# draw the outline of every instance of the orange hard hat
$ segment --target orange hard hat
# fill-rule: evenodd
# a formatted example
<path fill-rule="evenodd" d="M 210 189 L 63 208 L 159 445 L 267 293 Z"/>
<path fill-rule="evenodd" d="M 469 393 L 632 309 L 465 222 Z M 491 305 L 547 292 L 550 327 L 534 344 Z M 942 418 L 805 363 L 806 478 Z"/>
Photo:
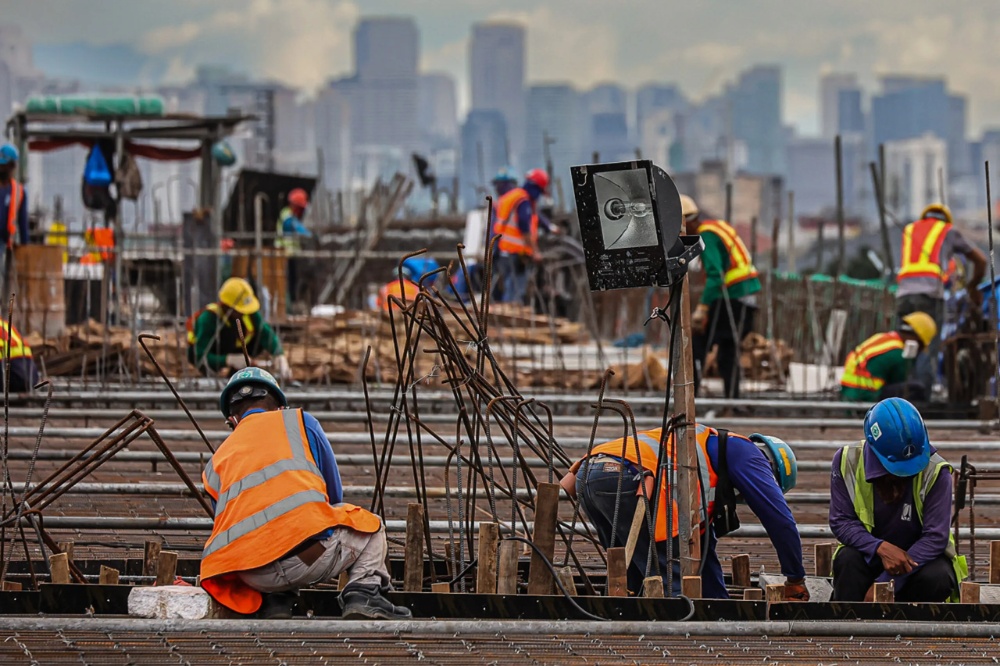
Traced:
<path fill-rule="evenodd" d="M 288 201 L 289 205 L 299 207 L 304 209 L 309 205 L 309 197 L 305 190 L 300 188 L 295 188 L 288 193 Z"/>

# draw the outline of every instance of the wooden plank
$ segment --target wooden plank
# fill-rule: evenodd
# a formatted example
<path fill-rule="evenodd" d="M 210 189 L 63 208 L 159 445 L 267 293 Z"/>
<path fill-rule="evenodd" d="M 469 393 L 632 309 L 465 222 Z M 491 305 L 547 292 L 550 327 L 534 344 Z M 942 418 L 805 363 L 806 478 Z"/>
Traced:
<path fill-rule="evenodd" d="M 643 528 L 646 509 L 646 502 L 640 499 L 633 514 L 629 534 L 625 545 L 626 553 L 626 565 L 630 567 L 637 542 Z"/>
<path fill-rule="evenodd" d="M 764 590 L 757 588 L 746 588 L 743 592 L 743 600 L 748 601 L 759 601 L 763 600 L 764 596 Z"/>
<path fill-rule="evenodd" d="M 514 541 L 502 541 L 499 546 L 497 594 L 513 595 L 517 593 L 518 571 L 518 543 Z"/>
<path fill-rule="evenodd" d="M 50 578 L 51 582 L 57 584 L 66 584 L 70 583 L 70 574 L 68 554 L 63 552 L 49 556 Z"/>
<path fill-rule="evenodd" d="M 155 585 L 159 586 L 173 585 L 176 576 L 178 553 L 173 551 L 161 551 L 158 556 L 156 579 Z"/>
<path fill-rule="evenodd" d="M 161 550 L 161 544 L 157 541 L 146 541 L 144 545 L 143 566 L 143 575 L 148 576 L 155 576 L 157 572 L 158 557 Z"/>
<path fill-rule="evenodd" d="M 661 577 L 655 576 L 644 578 L 643 585 L 642 596 L 646 598 L 663 598 L 664 594 L 663 581 Z"/>
<path fill-rule="evenodd" d="M 115 585 L 119 584 L 119 576 L 120 572 L 116 569 L 102 565 L 100 567 L 99 583 L 102 585 Z"/>
<path fill-rule="evenodd" d="M 1000 584 L 1000 541 L 990 541 L 989 584 Z"/>
<path fill-rule="evenodd" d="M 817 544 L 814 546 L 815 564 L 815 575 L 818 577 L 828 577 L 832 576 L 832 566 L 833 556 L 836 549 L 836 544 L 824 543 L 826 544 Z"/>
<path fill-rule="evenodd" d="M 554 556 L 555 540 L 555 530 L 557 521 L 560 486 L 554 483 L 538 483 L 535 501 L 534 532 L 531 539 L 540 553 L 533 548 L 529 567 L 528 594 L 546 595 L 553 593 L 553 583 L 552 574 L 542 555 L 551 562 Z"/>
<path fill-rule="evenodd" d="M 563 586 L 570 596 L 577 596 L 577 591 L 574 574 L 572 567 L 566 566 L 558 569 L 558 577 Z"/>
<path fill-rule="evenodd" d="M 765 598 L 768 603 L 784 601 L 784 586 L 782 583 L 777 585 L 767 585 L 765 589 Z"/>
<path fill-rule="evenodd" d="M 967 604 L 980 604 L 980 584 L 973 582 L 963 581 L 960 586 L 960 602 Z"/>
<path fill-rule="evenodd" d="M 497 551 L 499 543 L 499 527 L 498 523 L 480 523 L 479 535 L 478 556 L 477 585 L 476 589 L 477 593 L 486 594 L 495 594 L 497 590 Z"/>
<path fill-rule="evenodd" d="M 621 547 L 607 549 L 607 596 L 624 597 L 628 596 L 627 573 L 627 569 L 625 561 L 625 548 Z"/>
<path fill-rule="evenodd" d="M 446 594 L 451 592 L 451 583 L 447 582 L 437 582 L 431 584 L 431 593 Z"/>
<path fill-rule="evenodd" d="M 424 509 L 421 503 L 409 503 L 407 512 L 405 542 L 404 583 L 404 592 L 418 592 L 422 590 L 424 565 L 423 559 L 424 533 Z"/>
<path fill-rule="evenodd" d="M 60 541 L 57 545 L 60 552 L 66 553 L 70 562 L 74 561 L 74 541 Z"/>
<path fill-rule="evenodd" d="M 750 586 L 750 558 L 749 554 L 739 554 L 733 556 L 731 565 L 732 569 L 733 586 L 746 588 Z"/>
<path fill-rule="evenodd" d="M 21 583 L 9 581 L 4 581 L 2 587 L 2 591 L 22 591 L 23 587 Z"/>
<path fill-rule="evenodd" d="M 338 584 L 337 589 L 342 590 L 346 587 L 349 581 L 349 574 L 347 571 L 343 571 L 340 575 L 338 579 Z"/>
<path fill-rule="evenodd" d="M 702 597 L 702 581 L 700 576 L 683 576 L 681 582 L 681 594 L 691 599 L 698 599 Z"/>
<path fill-rule="evenodd" d="M 894 603 L 894 584 L 891 581 L 883 583 L 874 583 L 874 601 L 877 603 Z"/>
<path fill-rule="evenodd" d="M 701 558 L 700 519 L 700 500 L 696 433 L 694 427 L 686 427 L 682 424 L 675 430 L 677 479 L 679 551 L 682 576 L 695 576 L 698 572 Z M 680 317 L 680 343 L 676 346 L 674 362 L 674 412 L 694 422 L 696 412 L 693 386 L 694 370 L 692 345 L 690 277 L 685 274 L 681 284 Z"/>

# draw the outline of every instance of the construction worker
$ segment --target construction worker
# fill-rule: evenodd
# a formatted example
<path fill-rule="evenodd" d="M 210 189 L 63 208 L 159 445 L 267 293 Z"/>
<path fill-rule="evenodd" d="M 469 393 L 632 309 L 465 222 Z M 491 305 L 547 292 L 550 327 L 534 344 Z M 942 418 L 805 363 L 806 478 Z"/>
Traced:
<path fill-rule="evenodd" d="M 20 393 L 31 391 L 39 380 L 39 374 L 33 359 L 32 350 L 24 341 L 18 330 L 7 321 L 0 317 L 0 340 L 3 344 L 2 355 L 0 362 L 0 377 L 2 377 L 3 361 L 10 363 L 9 388 L 11 392 Z"/>
<path fill-rule="evenodd" d="M 89 251 L 80 258 L 80 264 L 99 264 L 113 260 L 115 243 L 113 228 L 107 227 L 101 228 L 89 228 L 84 233 L 84 240 Z"/>
<path fill-rule="evenodd" d="M 695 367 L 695 392 L 699 391 L 703 368 L 708 351 L 717 344 L 717 369 L 724 382 L 725 397 L 735 399 L 740 398 L 740 372 L 739 353 L 740 343 L 752 330 L 757 309 L 756 295 L 762 288 L 746 247 L 732 226 L 722 220 L 702 219 L 698 206 L 690 196 L 680 195 L 686 234 L 699 234 L 706 246 L 700 258 L 706 277 L 705 285 L 691 320 L 693 337 L 692 344 Z"/>
<path fill-rule="evenodd" d="M 301 241 L 302 237 L 309 238 L 313 235 L 302 221 L 309 204 L 309 198 L 307 192 L 300 188 L 295 188 L 288 193 L 287 200 L 288 205 L 281 210 L 276 230 L 275 247 L 284 250 L 288 258 L 287 267 L 288 296 L 290 304 L 296 302 L 298 298 L 298 289 L 301 260 L 295 257 L 301 250 Z"/>
<path fill-rule="evenodd" d="M 0 288 L 4 294 L 9 294 L 13 278 L 10 273 L 13 257 L 13 248 L 19 244 L 29 244 L 29 223 L 26 191 L 23 186 L 15 177 L 19 155 L 17 150 L 11 143 L 4 143 L 0 148 L 0 201 L 3 205 L 2 212 L 7 223 L 2 228 L 2 236 L 4 243 L 4 251 L 0 253 Z"/>
<path fill-rule="evenodd" d="M 492 180 L 494 191 L 497 197 L 501 197 L 517 187 L 518 180 L 513 169 L 509 167 L 504 167 L 499 170 Z"/>
<path fill-rule="evenodd" d="M 245 344 L 251 361 L 264 351 L 272 356 L 271 366 L 282 379 L 291 380 L 292 374 L 277 334 L 260 314 L 260 304 L 248 282 L 241 278 L 228 278 L 219 290 L 218 301 L 210 304 L 190 317 L 187 322 L 188 348 L 188 360 L 204 372 L 243 369 L 246 365 L 243 348 L 235 322 L 238 318 L 242 324 Z"/>
<path fill-rule="evenodd" d="M 833 601 L 874 601 L 874 583 L 893 581 L 896 601 L 941 602 L 954 596 L 960 583 L 968 574 L 966 559 L 957 555 L 950 527 L 952 515 L 952 467 L 930 444 L 926 428 L 918 410 L 903 398 L 894 397 L 879 402 L 868 411 L 864 421 L 865 442 L 846 446 L 835 454 L 832 465 L 829 524 L 840 545 L 833 559 Z"/>
<path fill-rule="evenodd" d="M 797 526 L 783 495 L 795 486 L 797 471 L 796 459 L 790 447 L 780 439 L 757 434 L 748 437 L 698 424 L 696 428 L 698 468 L 702 496 L 707 498 L 707 506 L 701 505 L 703 543 L 702 593 L 705 598 L 728 598 L 722 570 L 716 550 L 717 538 L 737 528 L 736 505 L 738 499 L 746 504 L 761 521 L 777 553 L 782 572 L 786 577 L 785 600 L 808 600 L 809 594 L 805 586 L 801 544 Z M 638 444 L 634 438 L 619 439 L 593 447 L 588 456 L 574 464 L 560 482 L 573 499 L 579 497 L 581 506 L 595 528 L 604 548 L 627 544 L 634 513 L 643 493 L 647 499 L 653 498 L 661 435 L 661 429 L 638 433 Z M 673 566 L 673 593 L 679 594 L 681 581 L 678 557 L 678 508 L 674 501 L 671 515 L 666 511 L 667 481 L 662 474 L 655 528 L 655 549 L 661 575 L 666 576 L 667 567 Z M 647 565 L 650 542 L 648 523 L 644 521 L 628 571 L 628 585 L 631 592 L 638 594 L 644 577 L 656 570 L 652 563 Z M 667 441 L 662 470 L 673 466 L 674 438 L 672 433 Z M 671 564 L 667 551 L 668 519 L 672 528 L 671 540 L 675 561 Z"/>
<path fill-rule="evenodd" d="M 395 277 L 381 288 L 377 299 L 376 308 L 387 313 L 393 306 L 390 297 L 394 297 L 407 304 L 412 303 L 420 292 L 419 282 L 422 276 L 438 269 L 439 265 L 433 258 L 425 257 L 410 257 L 403 261 L 401 268 L 403 280 Z"/>
<path fill-rule="evenodd" d="M 922 401 L 929 398 L 922 383 L 909 380 L 915 361 L 937 335 L 938 330 L 933 318 L 925 312 L 914 312 L 903 317 L 896 331 L 878 333 L 868 338 L 848 354 L 841 380 L 841 399 L 845 401 L 872 402 L 891 397 L 908 397 L 913 400 Z"/>
<path fill-rule="evenodd" d="M 220 409 L 233 431 L 208 461 L 202 479 L 215 511 L 213 531 L 204 548 L 201 566 L 201 585 L 216 601 L 235 611 L 246 614 L 257 612 L 263 604 L 263 616 L 290 618 L 298 588 L 335 580 L 345 570 L 350 577 L 340 596 L 344 618 L 403 619 L 411 617 L 410 610 L 394 606 L 381 593 L 389 588 L 390 576 L 386 567 L 387 544 L 384 527 L 379 517 L 359 507 L 343 503 L 343 488 L 333 449 L 316 419 L 301 409 L 289 409 L 287 399 L 272 375 L 258 368 L 247 368 L 233 375 L 220 396 Z"/>
<path fill-rule="evenodd" d="M 923 209 L 919 220 L 905 226 L 902 239 L 901 263 L 897 276 L 898 287 L 896 294 L 897 314 L 900 318 L 914 312 L 924 312 L 933 317 L 939 331 L 943 328 L 945 315 L 944 286 L 948 278 L 947 268 L 953 255 L 958 254 L 972 263 L 972 277 L 966 284 L 968 297 L 977 308 L 982 302 L 982 294 L 976 288 L 984 277 L 987 265 L 984 253 L 968 242 L 954 226 L 950 209 L 942 203 L 934 203 Z M 936 334 L 923 357 L 918 359 L 915 371 L 916 379 L 924 385 L 926 394 L 930 395 L 935 380 L 940 338 Z"/>
<path fill-rule="evenodd" d="M 538 247 L 539 228 L 551 233 L 555 232 L 548 219 L 537 211 L 537 201 L 549 188 L 549 175 L 544 169 L 531 169 L 526 175 L 521 187 L 515 187 L 499 198 L 494 208 L 493 235 L 500 235 L 496 250 L 494 270 L 503 286 L 500 302 L 525 304 L 532 264 L 543 260 Z"/>

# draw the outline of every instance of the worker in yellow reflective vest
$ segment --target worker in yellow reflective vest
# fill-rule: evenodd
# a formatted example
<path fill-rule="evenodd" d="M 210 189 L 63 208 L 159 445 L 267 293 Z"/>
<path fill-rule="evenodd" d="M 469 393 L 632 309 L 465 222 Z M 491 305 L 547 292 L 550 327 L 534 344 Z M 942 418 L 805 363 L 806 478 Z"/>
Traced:
<path fill-rule="evenodd" d="M 27 392 L 32 390 L 39 380 L 39 374 L 33 359 L 31 348 L 26 344 L 18 330 L 12 326 L 4 319 L 0 318 L 0 340 L 3 344 L 0 362 L 0 370 L 3 370 L 2 362 L 10 362 L 10 391 L 17 393 Z"/>
<path fill-rule="evenodd" d="M 904 316 L 897 331 L 878 333 L 868 338 L 848 354 L 841 380 L 841 399 L 845 401 L 873 402 L 891 397 L 902 397 L 915 401 L 924 401 L 930 398 L 920 382 L 910 380 L 915 361 L 937 335 L 937 327 L 932 317 L 925 312 L 915 312 Z"/>
<path fill-rule="evenodd" d="M 752 330 L 757 307 L 756 295 L 761 289 L 758 273 L 751 260 L 748 250 L 732 226 L 723 220 L 702 219 L 698 206 L 690 196 L 681 195 L 682 212 L 687 234 L 699 234 L 706 246 L 700 258 L 705 274 L 705 285 L 698 304 L 692 315 L 693 351 L 695 366 L 695 392 L 699 391 L 703 367 L 708 351 L 717 344 L 717 367 L 724 384 L 726 398 L 739 398 L 740 373 L 739 354 L 740 341 Z"/>
<path fill-rule="evenodd" d="M 914 312 L 925 312 L 933 317 L 939 331 L 943 328 L 945 313 L 944 288 L 948 278 L 948 266 L 953 255 L 957 254 L 968 259 L 972 265 L 972 277 L 966 282 L 968 298 L 976 308 L 982 304 L 982 293 L 976 288 L 983 279 L 987 265 L 984 253 L 969 243 L 955 227 L 950 209 L 942 203 L 933 203 L 923 210 L 918 220 L 906 226 L 903 233 L 900 266 L 897 276 L 896 309 L 899 318 Z M 922 383 L 929 396 L 937 375 L 937 366 L 940 338 L 936 335 L 928 346 L 927 354 L 918 359 L 915 371 L 915 378 Z"/>

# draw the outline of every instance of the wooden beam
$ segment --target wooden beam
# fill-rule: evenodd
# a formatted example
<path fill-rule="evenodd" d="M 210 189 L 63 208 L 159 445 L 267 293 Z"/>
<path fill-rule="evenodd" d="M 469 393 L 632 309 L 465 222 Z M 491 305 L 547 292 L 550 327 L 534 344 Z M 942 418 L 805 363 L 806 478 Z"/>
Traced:
<path fill-rule="evenodd" d="M 542 557 L 543 555 L 551 562 L 554 556 L 555 536 L 560 488 L 557 483 L 538 483 L 535 502 L 534 531 L 531 538 L 540 553 L 533 548 L 529 568 L 528 593 L 540 595 L 552 594 L 553 590 L 552 574 Z"/>
<path fill-rule="evenodd" d="M 630 566 L 634 555 L 635 548 L 643 527 L 646 510 L 646 502 L 640 498 L 633 515 L 629 533 L 625 546 L 626 552 L 626 567 Z"/>
<path fill-rule="evenodd" d="M 765 589 L 765 598 L 768 603 L 780 602 L 784 601 L 784 584 L 779 584 L 777 585 L 767 585 Z"/>
<path fill-rule="evenodd" d="M 23 587 L 21 583 L 9 581 L 4 581 L 2 587 L 2 591 L 12 591 L 10 592 L 22 591 Z"/>
<path fill-rule="evenodd" d="M 651 576 L 644 579 L 643 584 L 642 596 L 646 598 L 663 598 L 664 594 L 663 581 L 661 577 L 655 576 Z"/>
<path fill-rule="evenodd" d="M 746 588 L 750 586 L 750 558 L 749 554 L 739 554 L 733 556 L 731 564 L 733 584 L 736 587 Z"/>
<path fill-rule="evenodd" d="M 178 553 L 171 551 L 161 551 L 158 556 L 156 578 L 156 585 L 160 586 L 173 585 L 176 576 Z"/>
<path fill-rule="evenodd" d="M 683 576 L 681 582 L 681 594 L 691 599 L 698 599 L 702 598 L 702 581 L 700 576 Z"/>
<path fill-rule="evenodd" d="M 155 576 L 157 572 L 157 567 L 158 557 L 161 550 L 161 542 L 149 540 L 144 543 L 143 568 L 143 575 L 148 576 Z"/>
<path fill-rule="evenodd" d="M 58 543 L 58 547 L 60 552 L 66 553 L 70 562 L 74 561 L 74 541 L 62 541 Z"/>
<path fill-rule="evenodd" d="M 423 586 L 424 560 L 423 562 L 424 510 L 422 503 L 408 503 L 405 538 L 404 585 L 404 592 L 418 592 L 422 590 Z"/>
<path fill-rule="evenodd" d="M 1000 584 L 1000 541 L 990 541 L 989 584 Z"/>
<path fill-rule="evenodd" d="M 480 523 L 479 536 L 477 582 L 476 592 L 482 594 L 495 594 L 497 590 L 497 562 L 499 538 L 499 525 L 495 523 L 485 523 Z"/>
<path fill-rule="evenodd" d="M 833 556 L 836 549 L 836 544 L 824 543 L 824 544 L 815 544 L 814 549 L 815 563 L 814 570 L 816 577 L 828 577 L 832 576 L 832 566 Z"/>
<path fill-rule="evenodd" d="M 748 601 L 762 601 L 764 597 L 764 590 L 757 588 L 746 588 L 743 592 L 743 600 Z"/>
<path fill-rule="evenodd" d="M 675 430 L 676 437 L 674 451 L 677 474 L 677 488 L 674 492 L 678 499 L 678 523 L 681 576 L 697 576 L 701 560 L 700 517 L 700 500 L 696 435 L 693 427 L 686 427 L 683 421 Z M 680 303 L 680 344 L 676 345 L 674 363 L 674 412 L 692 421 L 695 419 L 694 374 L 691 321 L 691 302 L 689 278 L 686 274 L 682 281 Z"/>
<path fill-rule="evenodd" d="M 449 582 L 445 581 L 446 582 L 437 582 L 431 584 L 431 592 L 441 594 L 447 594 L 451 592 L 451 586 Z"/>
<path fill-rule="evenodd" d="M 894 584 L 891 581 L 883 583 L 874 583 L 874 601 L 877 603 L 894 603 Z"/>
<path fill-rule="evenodd" d="M 119 584 L 119 570 L 102 565 L 100 567 L 99 583 L 102 585 L 115 585 Z"/>
<path fill-rule="evenodd" d="M 512 541 L 502 541 L 499 546 L 497 591 L 499 594 L 512 595 L 517 594 L 518 571 L 518 542 Z"/>
<path fill-rule="evenodd" d="M 60 553 L 49 556 L 50 578 L 51 582 L 55 584 L 66 584 L 70 583 L 70 575 L 68 554 L 64 552 Z"/>
<path fill-rule="evenodd" d="M 562 585 L 569 594 L 571 596 L 577 596 L 577 591 L 573 569 L 568 566 L 558 569 L 558 578 Z"/>
<path fill-rule="evenodd" d="M 960 602 L 966 604 L 980 604 L 980 584 L 973 582 L 963 581 L 960 586 Z"/>
<path fill-rule="evenodd" d="M 621 547 L 607 549 L 606 553 L 607 557 L 607 596 L 622 597 L 628 597 L 627 569 L 625 558 L 625 548 Z"/>

